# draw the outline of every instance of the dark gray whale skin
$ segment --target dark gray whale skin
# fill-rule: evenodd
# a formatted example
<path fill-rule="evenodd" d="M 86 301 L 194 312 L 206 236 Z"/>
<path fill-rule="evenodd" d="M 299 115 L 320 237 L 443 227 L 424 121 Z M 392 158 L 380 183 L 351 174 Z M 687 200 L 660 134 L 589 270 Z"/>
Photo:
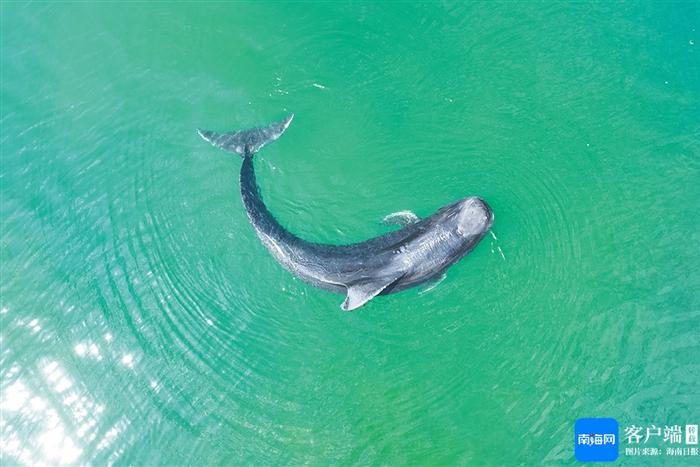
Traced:
<path fill-rule="evenodd" d="M 363 305 L 377 295 L 394 293 L 439 278 L 448 267 L 472 251 L 492 226 L 493 213 L 485 201 L 477 197 L 467 197 L 441 208 L 430 216 L 413 222 L 400 229 L 363 242 L 347 245 L 333 245 L 307 242 L 286 230 L 274 217 L 263 202 L 256 181 L 252 157 L 265 144 L 278 138 L 288 127 L 294 115 L 290 115 L 286 119 L 263 128 L 229 133 L 218 133 L 198 129 L 200 135 L 215 146 L 241 155 L 243 159 L 240 175 L 240 188 L 243 202 L 251 223 L 261 241 L 276 259 L 295 276 L 318 288 L 347 295 L 341 306 L 342 310 L 352 310 Z"/>

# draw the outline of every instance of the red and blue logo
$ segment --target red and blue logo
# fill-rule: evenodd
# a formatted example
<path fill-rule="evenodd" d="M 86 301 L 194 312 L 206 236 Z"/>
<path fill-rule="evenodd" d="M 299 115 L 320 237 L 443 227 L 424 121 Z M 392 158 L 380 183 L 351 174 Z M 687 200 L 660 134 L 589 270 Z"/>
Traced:
<path fill-rule="evenodd" d="M 575 435 L 574 442 L 576 459 L 581 462 L 607 462 L 614 461 L 618 458 L 619 450 L 619 426 L 617 420 L 610 418 L 582 418 L 575 421 Z"/>

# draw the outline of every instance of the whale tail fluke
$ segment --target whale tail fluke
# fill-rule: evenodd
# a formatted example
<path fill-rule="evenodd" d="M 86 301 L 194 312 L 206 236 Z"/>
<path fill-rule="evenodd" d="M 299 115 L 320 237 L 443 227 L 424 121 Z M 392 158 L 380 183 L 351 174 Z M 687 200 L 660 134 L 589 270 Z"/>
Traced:
<path fill-rule="evenodd" d="M 265 145 L 277 139 L 282 135 L 293 119 L 294 114 L 290 114 L 284 119 L 278 122 L 273 123 L 268 126 L 227 133 L 219 133 L 207 130 L 197 129 L 199 135 L 214 146 L 230 152 L 234 152 L 244 157 L 251 157 Z"/>

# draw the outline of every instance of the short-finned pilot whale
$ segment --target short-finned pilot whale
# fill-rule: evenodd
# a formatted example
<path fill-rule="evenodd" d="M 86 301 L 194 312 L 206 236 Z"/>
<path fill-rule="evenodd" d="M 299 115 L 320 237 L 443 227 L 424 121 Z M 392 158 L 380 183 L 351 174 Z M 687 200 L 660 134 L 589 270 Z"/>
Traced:
<path fill-rule="evenodd" d="M 447 268 L 469 253 L 487 233 L 493 223 L 493 213 L 485 201 L 478 197 L 468 197 L 443 207 L 429 217 L 420 219 L 408 211 L 389 216 L 385 220 L 403 224 L 402 228 L 363 242 L 349 245 L 333 245 L 307 242 L 291 233 L 279 224 L 264 204 L 257 185 L 253 165 L 253 157 L 264 145 L 279 138 L 292 121 L 293 113 L 283 120 L 265 127 L 227 133 L 198 130 L 202 138 L 219 148 L 239 154 L 243 159 L 240 175 L 240 188 L 243 202 L 249 218 L 259 238 L 275 258 L 295 276 L 319 288 L 347 295 L 341 306 L 342 310 L 354 310 L 380 294 L 390 294 L 439 278 Z"/>

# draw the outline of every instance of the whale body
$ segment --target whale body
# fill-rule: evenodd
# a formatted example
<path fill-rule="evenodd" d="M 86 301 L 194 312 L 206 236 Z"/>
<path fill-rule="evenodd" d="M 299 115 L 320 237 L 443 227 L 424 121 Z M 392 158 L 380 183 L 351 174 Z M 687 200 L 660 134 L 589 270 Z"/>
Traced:
<path fill-rule="evenodd" d="M 240 155 L 243 159 L 240 175 L 241 196 L 249 219 L 258 237 L 278 262 L 298 278 L 318 288 L 347 295 L 341 306 L 343 310 L 354 310 L 378 295 L 398 292 L 441 277 L 447 268 L 472 251 L 489 230 L 493 221 L 493 212 L 485 201 L 478 197 L 467 197 L 443 207 L 430 216 L 421 219 L 409 212 L 398 213 L 384 219 L 403 225 L 399 229 L 360 243 L 345 245 L 334 245 L 308 242 L 287 231 L 273 216 L 264 203 L 257 186 L 253 164 L 254 156 L 264 145 L 279 138 L 294 118 L 292 114 L 282 120 L 264 127 L 226 133 L 198 129 L 201 137 L 217 147 Z"/>

